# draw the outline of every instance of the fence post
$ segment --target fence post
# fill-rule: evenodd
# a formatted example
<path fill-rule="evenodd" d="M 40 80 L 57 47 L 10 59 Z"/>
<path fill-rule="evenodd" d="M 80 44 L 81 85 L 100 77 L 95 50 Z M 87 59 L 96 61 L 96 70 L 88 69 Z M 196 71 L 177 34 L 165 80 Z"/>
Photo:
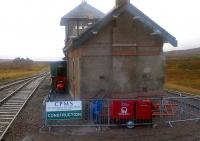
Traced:
<path fill-rule="evenodd" d="M 107 100 L 108 108 L 108 126 L 110 126 L 110 100 Z"/>
<path fill-rule="evenodd" d="M 163 97 L 161 97 L 160 102 L 160 123 L 164 123 L 164 117 L 163 119 L 164 109 L 164 101 Z"/>
<path fill-rule="evenodd" d="M 47 118 L 46 105 L 47 100 L 45 99 L 42 104 L 42 113 L 44 125 L 46 128 L 48 123 L 47 122 Z"/>

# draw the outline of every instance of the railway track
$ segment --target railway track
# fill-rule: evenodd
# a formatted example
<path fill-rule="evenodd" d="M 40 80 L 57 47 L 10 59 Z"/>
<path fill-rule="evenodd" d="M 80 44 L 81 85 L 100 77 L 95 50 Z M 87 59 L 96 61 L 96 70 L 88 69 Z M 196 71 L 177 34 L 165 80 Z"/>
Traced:
<path fill-rule="evenodd" d="M 2 140 L 5 134 L 13 122 L 24 107 L 28 101 L 35 92 L 40 85 L 43 81 L 46 78 L 47 74 L 45 74 L 32 78 L 26 82 L 22 85 L 21 85 L 13 92 L 7 95 L 7 96 L 0 100 L 0 140 Z"/>
<path fill-rule="evenodd" d="M 12 82 L 2 86 L 0 86 L 0 102 L 4 99 L 8 98 L 6 97 L 13 94 L 10 93 L 16 93 L 14 92 L 18 91 L 25 85 L 30 81 L 32 81 L 32 79 L 36 78 L 42 75 L 47 74 L 45 73 L 41 74 L 38 74 L 40 75 L 30 77 L 23 79 L 20 80 L 15 82 Z"/>
<path fill-rule="evenodd" d="M 11 87 L 22 83 L 32 79 L 33 78 L 39 76 L 38 75 L 34 76 L 28 77 L 14 81 L 8 83 L 3 85 L 0 85 L 0 91 L 2 91 L 3 90 Z M 41 75 L 42 75 L 42 74 L 41 73 Z"/>

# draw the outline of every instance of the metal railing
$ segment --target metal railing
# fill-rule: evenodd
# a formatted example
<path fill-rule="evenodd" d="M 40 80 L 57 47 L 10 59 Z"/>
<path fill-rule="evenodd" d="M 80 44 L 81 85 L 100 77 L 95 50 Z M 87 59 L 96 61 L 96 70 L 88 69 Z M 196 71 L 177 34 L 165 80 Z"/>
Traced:
<path fill-rule="evenodd" d="M 180 122 L 191 120 L 199 120 L 200 118 L 200 97 L 196 96 L 184 97 L 186 96 L 182 97 L 171 97 L 163 99 L 164 102 L 169 105 L 172 105 L 172 107 L 168 107 L 168 111 L 172 112 L 171 113 L 171 115 L 167 116 L 163 119 L 165 123 L 169 123 L 171 127 L 172 126 L 171 123 Z"/>
<path fill-rule="evenodd" d="M 57 119 L 48 119 L 46 109 L 46 100 L 43 105 L 44 109 L 43 111 L 44 127 L 63 126 L 88 126 L 92 127 L 119 126 L 127 126 L 128 128 L 132 128 L 136 126 L 140 126 L 169 123 L 172 127 L 172 123 L 182 121 L 192 120 L 196 120 L 200 119 L 200 97 L 169 97 L 165 98 L 160 98 L 138 99 L 94 99 L 74 100 L 81 102 L 81 110 L 79 118 L 70 118 L 70 117 L 61 120 Z M 64 114 L 65 117 L 70 115 Z M 71 100 L 65 100 L 68 101 L 73 101 Z M 55 114 L 51 116 L 56 116 Z"/>

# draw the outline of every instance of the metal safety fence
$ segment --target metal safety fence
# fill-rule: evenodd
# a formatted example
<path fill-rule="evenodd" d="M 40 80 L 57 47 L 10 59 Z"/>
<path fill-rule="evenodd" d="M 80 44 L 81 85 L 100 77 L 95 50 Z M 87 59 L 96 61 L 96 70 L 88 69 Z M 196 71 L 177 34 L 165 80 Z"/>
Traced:
<path fill-rule="evenodd" d="M 88 126 L 92 127 L 119 126 L 125 126 L 129 128 L 132 128 L 136 126 L 145 126 L 158 124 L 163 123 L 170 123 L 182 121 L 192 120 L 196 120 L 200 119 L 200 97 L 170 97 L 166 98 L 159 98 L 137 99 L 88 99 L 76 100 L 54 101 L 45 101 L 44 104 L 43 114 L 44 124 L 45 127 L 60 126 Z"/>
<path fill-rule="evenodd" d="M 179 122 L 190 121 L 188 120 L 193 120 L 195 121 L 200 120 L 200 97 L 198 96 L 190 96 L 190 97 L 183 96 L 181 97 L 174 97 L 164 98 L 162 101 L 162 107 L 163 111 L 161 111 L 162 115 L 160 117 L 161 120 L 159 121 L 162 121 L 171 125 L 171 123 Z"/>

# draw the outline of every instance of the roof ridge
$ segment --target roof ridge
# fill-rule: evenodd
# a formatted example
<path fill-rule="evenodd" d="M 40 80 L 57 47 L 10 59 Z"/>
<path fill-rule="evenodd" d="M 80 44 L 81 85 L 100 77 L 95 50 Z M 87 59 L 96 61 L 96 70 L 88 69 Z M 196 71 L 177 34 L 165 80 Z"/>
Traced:
<path fill-rule="evenodd" d="M 161 36 L 165 42 L 165 43 L 169 43 L 175 47 L 177 46 L 177 42 L 176 38 L 169 33 L 155 22 L 150 18 L 147 16 L 141 11 L 130 3 L 128 5 L 124 5 L 119 7 L 114 8 L 112 12 L 111 10 L 105 17 L 88 29 L 77 38 L 73 39 L 73 44 L 76 48 L 77 47 L 82 44 L 82 43 L 93 35 L 92 31 L 93 32 L 97 32 L 108 23 L 112 20 L 113 20 L 113 16 L 117 16 L 121 13 L 126 10 L 127 11 L 134 16 L 138 16 L 140 21 L 147 25 L 148 26 L 153 30 L 156 32 L 158 31 Z"/>
<path fill-rule="evenodd" d="M 84 1 L 84 2 L 81 3 L 66 14 L 62 17 L 62 19 L 65 18 L 63 19 L 78 18 L 84 18 L 88 15 L 93 15 L 93 17 L 98 19 L 99 18 L 103 18 L 105 14 L 101 11 L 91 5 Z"/>

